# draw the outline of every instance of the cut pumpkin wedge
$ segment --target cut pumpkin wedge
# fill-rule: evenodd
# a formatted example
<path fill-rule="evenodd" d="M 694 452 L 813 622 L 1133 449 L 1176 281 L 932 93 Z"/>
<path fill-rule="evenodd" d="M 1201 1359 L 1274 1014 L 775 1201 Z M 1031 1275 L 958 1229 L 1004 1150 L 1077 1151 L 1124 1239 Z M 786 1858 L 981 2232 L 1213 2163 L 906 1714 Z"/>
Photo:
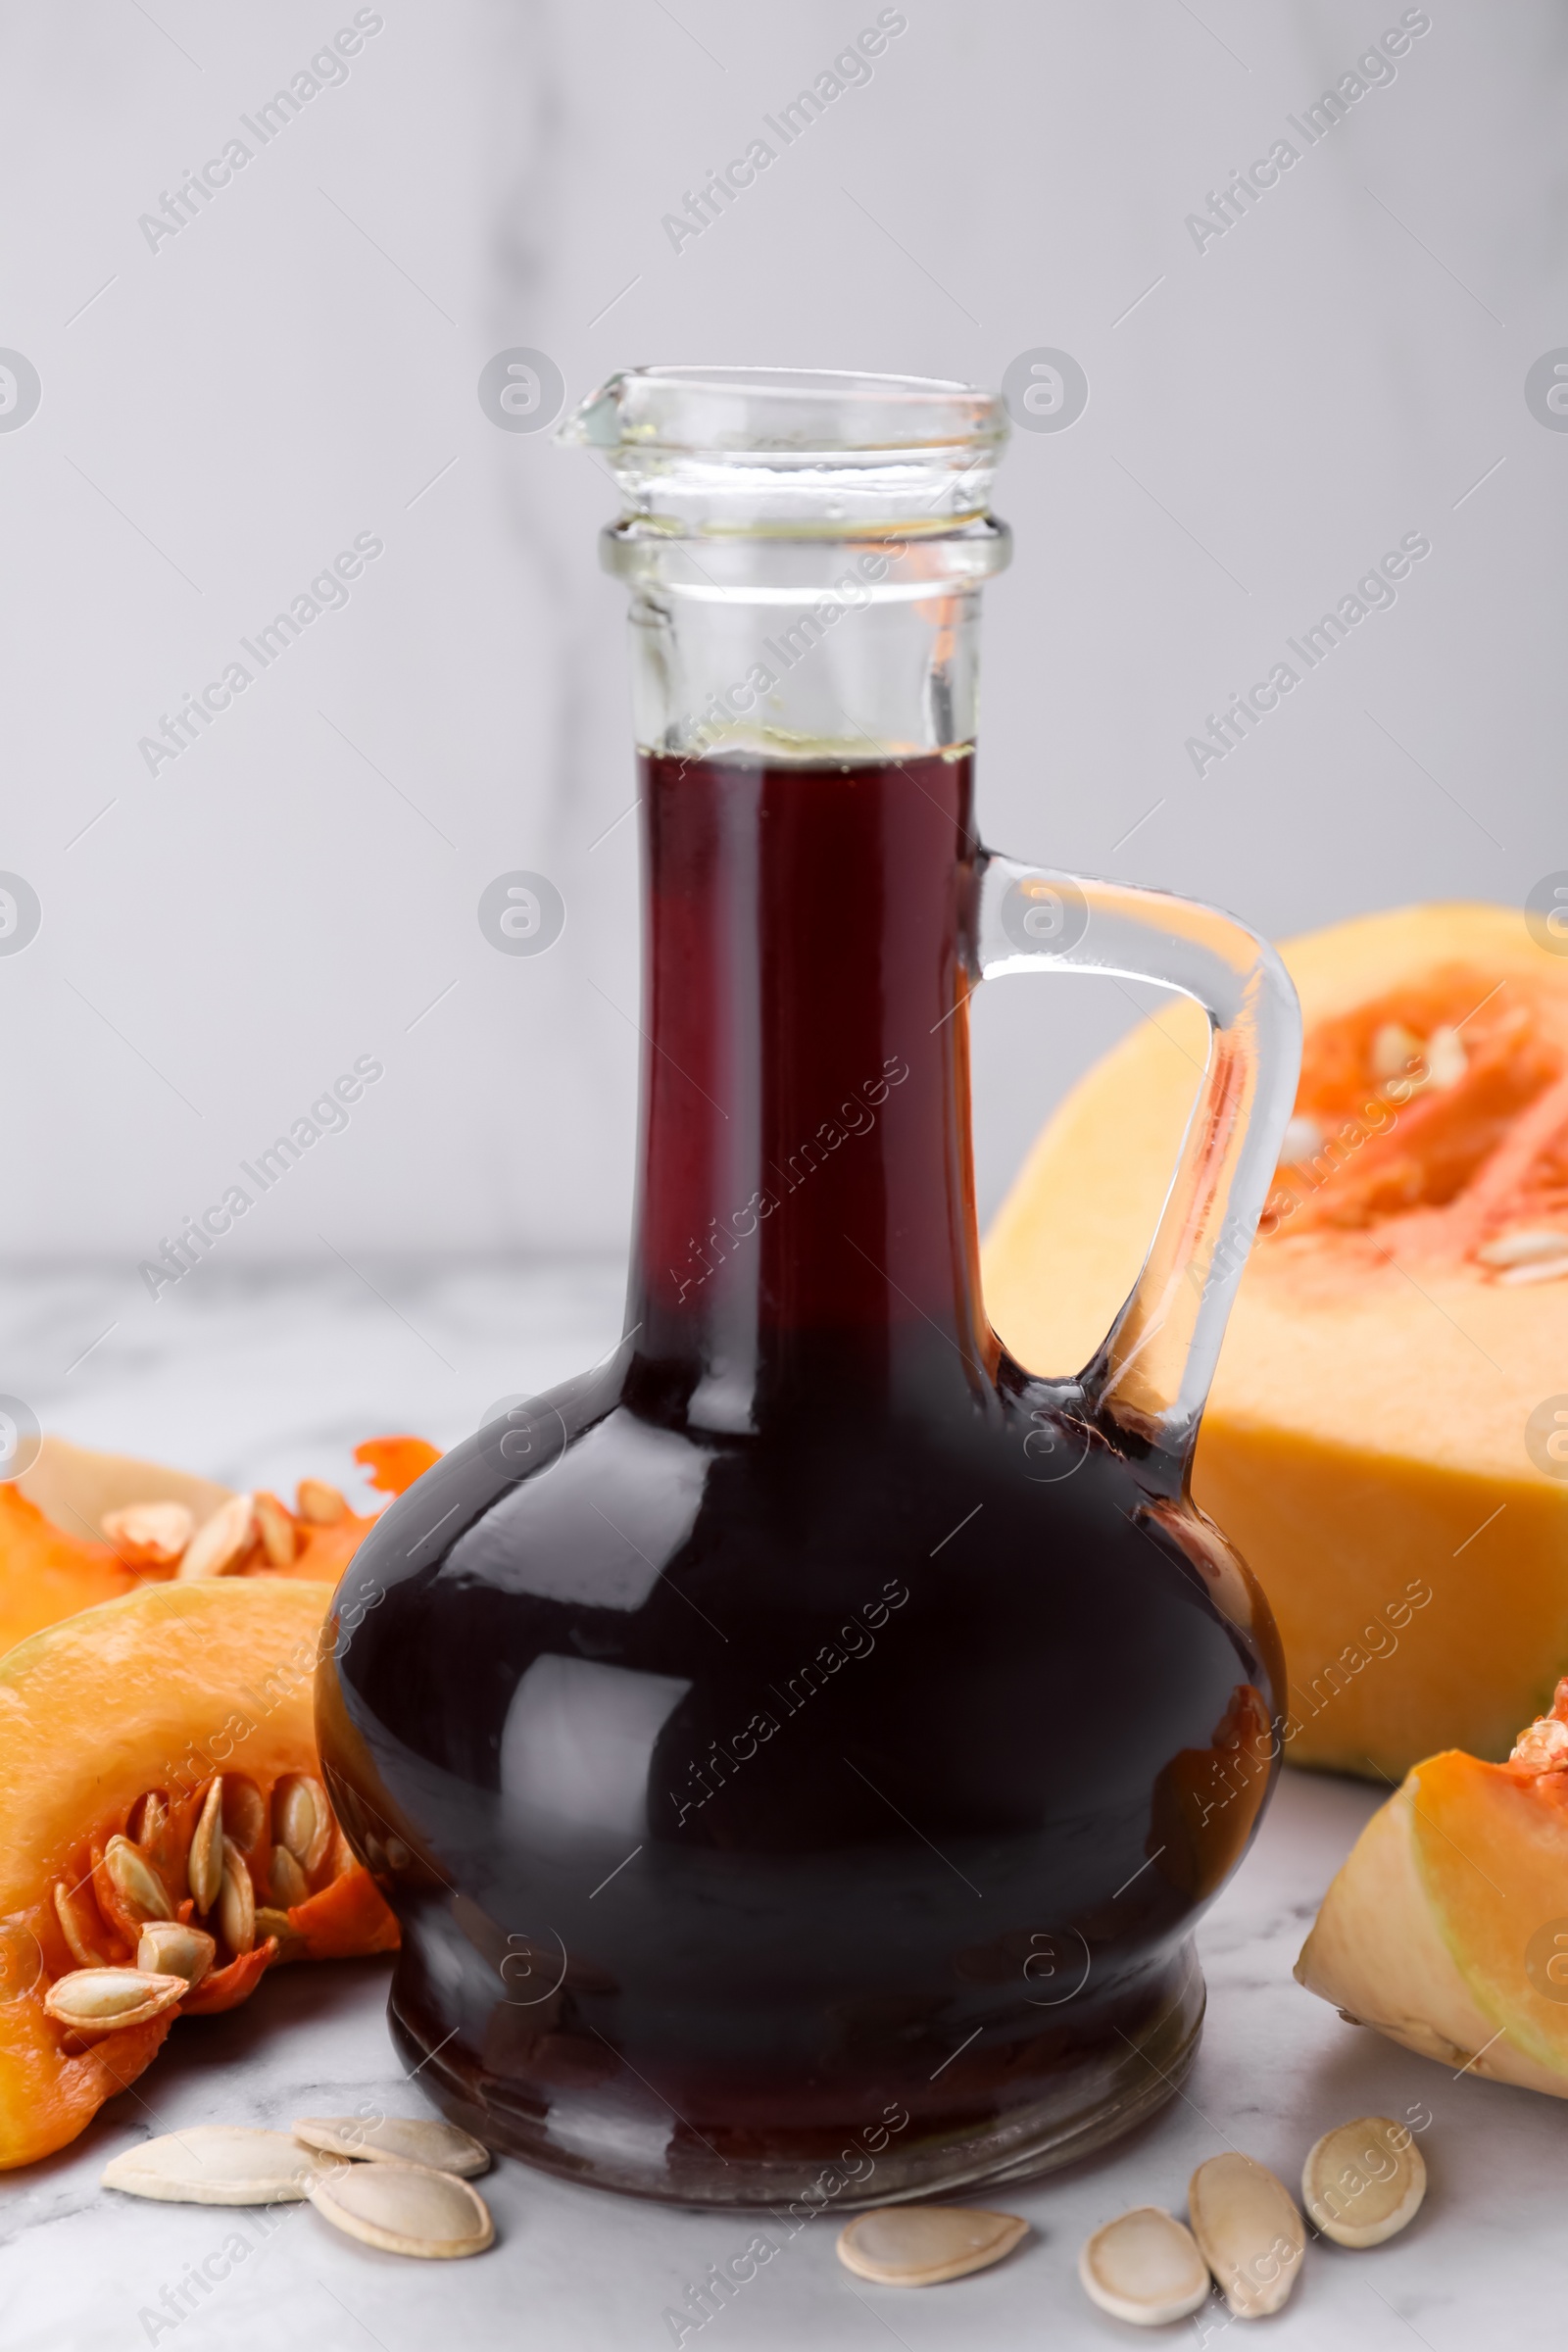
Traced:
<path fill-rule="evenodd" d="M 1494 1764 L 1452 1749 L 1414 1766 L 1396 1794 L 1373 1816 L 1330 1888 L 1296 1968 L 1298 1980 L 1344 2014 L 1450 2068 L 1568 2097 L 1568 1683 L 1561 1685 L 1553 1712 L 1521 1738 L 1508 1764 Z"/>

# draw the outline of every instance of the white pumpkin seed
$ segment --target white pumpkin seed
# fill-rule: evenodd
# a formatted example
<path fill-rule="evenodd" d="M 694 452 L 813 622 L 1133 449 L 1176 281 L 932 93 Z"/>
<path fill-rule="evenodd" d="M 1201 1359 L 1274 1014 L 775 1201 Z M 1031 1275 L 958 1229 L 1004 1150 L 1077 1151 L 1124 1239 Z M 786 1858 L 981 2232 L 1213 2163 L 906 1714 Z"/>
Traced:
<path fill-rule="evenodd" d="M 1422 2204 L 1427 2180 L 1425 2162 L 1408 2130 L 1386 2117 L 1373 2116 L 1341 2125 L 1321 2137 L 1309 2153 L 1303 2170 L 1302 2190 L 1306 2211 L 1322 2232 L 1343 2246 L 1362 2248 L 1381 2243 L 1406 2226 Z"/>
<path fill-rule="evenodd" d="M 132 1808 L 127 1821 L 127 1834 L 133 1843 L 142 1846 L 151 1844 L 166 1825 L 169 1817 L 169 1807 L 163 1791 L 155 1789 L 146 1792 Z"/>
<path fill-rule="evenodd" d="M 301 2119 L 293 2127 L 296 2137 L 313 2149 L 350 2159 L 403 2163 L 468 2178 L 487 2170 L 491 2156 L 484 2144 L 443 2119 L 416 2117 L 379 2117 L 372 2120 L 352 2116 Z"/>
<path fill-rule="evenodd" d="M 110 1838 L 104 1851 L 105 1869 L 126 1908 L 141 1919 L 169 1919 L 173 1917 L 173 1907 L 162 1879 L 136 1845 L 120 1833 Z"/>
<path fill-rule="evenodd" d="M 102 1924 L 94 1904 L 92 1908 L 92 1929 L 89 1928 L 75 1899 L 62 1882 L 56 1882 L 53 1893 L 54 1907 L 65 1940 L 78 1966 L 84 1969 L 102 1968 L 107 1965 L 105 1956 L 93 1939 L 93 1931 L 101 1930 Z"/>
<path fill-rule="evenodd" d="M 303 2200 L 323 2168 L 319 2160 L 285 2133 L 228 2126 L 197 2126 L 139 2144 L 111 2160 L 102 2176 L 104 2185 L 146 2198 L 222 2206 L 261 2205 Z"/>
<path fill-rule="evenodd" d="M 250 1853 L 261 1840 L 266 1827 L 267 1809 L 259 1788 L 248 1777 L 226 1776 L 223 1782 L 222 1809 L 224 1834 L 244 1852 Z"/>
<path fill-rule="evenodd" d="M 384 2251 L 424 2258 L 458 2258 L 481 2252 L 494 2241 L 494 2225 L 485 2202 L 469 2184 L 451 2174 L 401 2163 L 352 2164 L 313 2182 L 308 2192 L 318 2212 L 341 2230 Z"/>
<path fill-rule="evenodd" d="M 152 2020 L 176 2005 L 190 1989 L 184 1978 L 133 1968 L 105 1967 L 73 1971 L 55 1980 L 43 1997 L 45 2013 L 83 2037 L 102 2035 Z"/>
<path fill-rule="evenodd" d="M 1516 1287 L 1556 1280 L 1568 1274 L 1568 1250 L 1561 1254 L 1550 1259 L 1513 1265 L 1498 1273 L 1496 1280 L 1499 1286 Z"/>
<path fill-rule="evenodd" d="M 214 1936 L 199 1929 L 173 1921 L 158 1921 L 144 1927 L 137 1947 L 136 1966 L 145 1972 L 180 1976 L 193 1990 L 209 1971 L 217 1952 Z"/>
<path fill-rule="evenodd" d="M 255 1914 L 255 1934 L 257 1942 L 265 1941 L 270 1936 L 279 1942 L 278 1960 L 286 1959 L 303 1944 L 304 1939 L 290 1922 L 287 1911 L 273 1906 L 257 1906 Z"/>
<path fill-rule="evenodd" d="M 1303 2221 L 1287 2188 L 1267 2168 L 1238 2152 L 1210 2158 L 1193 2173 L 1189 2190 L 1190 2221 L 1196 2240 L 1234 2316 L 1250 2319 L 1278 2311 L 1290 2295 L 1298 2274 L 1305 2241 Z"/>
<path fill-rule="evenodd" d="M 1309 1117 L 1298 1113 L 1288 1122 L 1282 1142 L 1280 1159 L 1283 1165 L 1306 1164 L 1323 1149 L 1324 1137 L 1318 1124 Z"/>
<path fill-rule="evenodd" d="M 207 1579 L 235 1571 L 255 1541 L 256 1533 L 254 1496 L 246 1493 L 230 1496 L 195 1533 L 181 1557 L 176 1573 L 177 1580 Z"/>
<path fill-rule="evenodd" d="M 259 1492 L 254 1498 L 257 1529 L 270 1564 L 273 1567 L 287 1567 L 296 1556 L 297 1539 L 294 1521 L 282 1503 L 270 1493 Z"/>
<path fill-rule="evenodd" d="M 204 1803 L 190 1846 L 187 1867 L 189 1888 L 198 1910 L 204 1914 L 212 1910 L 220 1890 L 222 1868 L 222 1777 L 214 1780 Z"/>
<path fill-rule="evenodd" d="M 253 1882 L 243 1855 L 230 1838 L 222 1840 L 222 1875 L 217 1909 L 218 1923 L 224 1941 L 231 1953 L 238 1956 L 250 1951 L 255 1943 L 255 1907 Z"/>
<path fill-rule="evenodd" d="M 900 2206 L 875 2209 L 853 2218 L 841 2232 L 836 2246 L 840 2260 L 857 2275 L 883 2285 L 920 2286 L 942 2282 L 994 2264 L 1009 2253 L 1028 2232 L 1029 2225 L 1018 2218 L 986 2210 L 939 2206 Z"/>
<path fill-rule="evenodd" d="M 1510 1268 L 1518 1265 L 1556 1258 L 1568 1254 L 1568 1230 L 1542 1227 L 1538 1228 L 1518 1228 L 1495 1236 L 1479 1247 L 1475 1253 L 1479 1262 L 1494 1268 Z"/>
<path fill-rule="evenodd" d="M 1129 2211 L 1097 2231 L 1084 2245 L 1079 2260 L 1079 2278 L 1090 2299 L 1112 2316 L 1137 2326 L 1162 2326 L 1193 2314 L 1207 2297 L 1211 2283 L 1210 2273 L 1190 2231 L 1161 2208 L 1142 2207 Z"/>
<path fill-rule="evenodd" d="M 1392 1022 L 1383 1025 L 1372 1039 L 1370 1064 L 1373 1077 L 1384 1082 L 1405 1076 L 1418 1077 L 1409 1066 L 1420 1058 L 1423 1042 L 1403 1025 Z"/>
<path fill-rule="evenodd" d="M 312 1525 L 335 1525 L 348 1515 L 348 1505 L 341 1492 L 327 1482 L 307 1478 L 299 1482 L 297 1492 L 297 1516 Z"/>
<path fill-rule="evenodd" d="M 297 1859 L 285 1845 L 276 1845 L 271 1850 L 269 1865 L 269 1884 L 276 1904 L 285 1910 L 308 1899 L 310 1892 L 309 1883 Z"/>
<path fill-rule="evenodd" d="M 1432 1033 L 1424 1052 L 1432 1085 L 1439 1091 L 1446 1091 L 1462 1079 L 1468 1067 L 1464 1043 L 1457 1030 L 1450 1026 L 1441 1026 Z"/>
<path fill-rule="evenodd" d="M 99 1524 L 105 1539 L 136 1568 L 170 1566 L 178 1559 L 190 1542 L 194 1523 L 190 1507 L 176 1500 L 155 1500 L 133 1503 L 104 1513 Z"/>
<path fill-rule="evenodd" d="M 297 1773 L 279 1780 L 272 1796 L 275 1837 L 294 1856 L 307 1874 L 314 1875 L 323 1861 L 335 1823 L 323 1785 L 312 1776 Z"/>

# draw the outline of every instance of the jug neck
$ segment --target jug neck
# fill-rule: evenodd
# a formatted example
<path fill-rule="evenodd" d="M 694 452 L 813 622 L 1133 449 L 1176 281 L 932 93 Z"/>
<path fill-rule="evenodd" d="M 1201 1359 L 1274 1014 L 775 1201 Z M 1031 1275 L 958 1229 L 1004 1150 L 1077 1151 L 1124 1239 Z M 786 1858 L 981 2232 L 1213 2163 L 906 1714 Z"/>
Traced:
<path fill-rule="evenodd" d="M 970 750 L 962 745 L 932 754 L 793 761 L 748 755 L 695 760 L 644 752 L 642 768 L 646 883 L 643 1105 L 639 1216 L 628 1315 L 640 1385 L 695 1426 L 741 1433 L 758 1429 L 770 1411 L 846 1395 L 977 1396 L 994 1374 L 998 1350 L 980 1312 L 969 1124 L 967 999 L 976 859 Z"/>
<path fill-rule="evenodd" d="M 673 368 L 629 369 L 609 379 L 570 418 L 563 438 L 599 453 L 620 489 L 622 513 L 601 537 L 605 563 L 630 589 L 633 719 L 642 761 L 646 886 L 643 1114 L 638 1231 L 628 1320 L 642 1403 L 718 1432 L 757 1430 L 772 1410 L 981 1396 L 998 1355 L 978 1309 L 965 1002 L 973 958 L 976 843 L 971 803 L 980 587 L 1007 562 L 1009 534 L 989 512 L 990 483 L 1008 426 L 998 396 L 949 381 L 809 370 Z"/>

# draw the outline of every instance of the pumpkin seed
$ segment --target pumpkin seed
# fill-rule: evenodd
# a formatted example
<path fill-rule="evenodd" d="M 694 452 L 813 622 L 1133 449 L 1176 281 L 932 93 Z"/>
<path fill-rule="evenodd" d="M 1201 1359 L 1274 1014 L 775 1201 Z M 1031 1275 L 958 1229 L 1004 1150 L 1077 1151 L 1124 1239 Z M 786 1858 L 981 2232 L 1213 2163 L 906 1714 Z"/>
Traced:
<path fill-rule="evenodd" d="M 222 1867 L 222 1776 L 217 1776 L 209 1788 L 190 1846 L 187 1865 L 188 1884 L 198 1911 L 206 1914 L 212 1910 L 220 1889 Z"/>
<path fill-rule="evenodd" d="M 1568 1249 L 1553 1258 L 1516 1264 L 1501 1271 L 1495 1279 L 1500 1286 L 1516 1287 L 1559 1279 L 1568 1273 Z"/>
<path fill-rule="evenodd" d="M 1410 1065 L 1418 1060 L 1422 1052 L 1422 1041 L 1402 1025 L 1393 1022 L 1382 1025 L 1372 1040 L 1370 1061 L 1371 1073 L 1377 1080 L 1388 1081 L 1407 1075 L 1416 1076 Z"/>
<path fill-rule="evenodd" d="M 1318 1124 L 1309 1117 L 1298 1114 L 1288 1122 L 1280 1150 L 1281 1165 L 1305 1165 L 1322 1150 L 1325 1140 Z"/>
<path fill-rule="evenodd" d="M 233 1494 L 198 1529 L 182 1555 L 176 1573 L 177 1580 L 207 1579 L 235 1571 L 252 1545 L 256 1536 L 254 1496 L 248 1494 Z"/>
<path fill-rule="evenodd" d="M 445 2120 L 420 2117 L 379 2117 L 372 2120 L 351 2117 L 302 2119 L 293 2126 L 295 2135 L 308 2147 L 344 2158 L 409 2164 L 465 2177 L 478 2175 L 488 2168 L 491 2154 L 484 2144 Z"/>
<path fill-rule="evenodd" d="M 1210 2158 L 1193 2173 L 1189 2190 L 1189 2209 L 1193 2234 L 1234 2316 L 1241 2318 L 1262 2317 L 1281 2308 L 1294 2288 L 1305 2243 L 1303 2221 L 1287 2188 L 1267 2168 L 1238 2152 Z"/>
<path fill-rule="evenodd" d="M 942 2282 L 992 2265 L 1011 2251 L 1028 2232 L 1029 2225 L 1018 2218 L 986 2210 L 937 2206 L 902 2206 L 876 2209 L 855 2217 L 842 2230 L 836 2245 L 840 2260 L 854 2273 L 878 2284 L 919 2286 Z"/>
<path fill-rule="evenodd" d="M 1161 2209 L 1147 2206 L 1131 2210 L 1101 2229 L 1084 2244 L 1079 2261 L 1080 2279 L 1092 2301 L 1112 2316 L 1138 2326 L 1162 2326 L 1194 2313 L 1207 2297 L 1211 2283 L 1209 2271 L 1189 2230 Z"/>
<path fill-rule="evenodd" d="M 103 1514 L 99 1524 L 105 1539 L 135 1568 L 171 1566 L 177 1560 L 190 1543 L 194 1523 L 192 1511 L 183 1503 L 173 1500 L 136 1502 Z"/>
<path fill-rule="evenodd" d="M 119 1833 L 110 1838 L 104 1852 L 104 1866 L 126 1908 L 144 1919 L 172 1919 L 173 1908 L 163 1881 L 137 1846 Z"/>
<path fill-rule="evenodd" d="M 47 2014 L 84 2038 L 108 2034 L 157 2018 L 177 2004 L 191 1988 L 183 1977 L 132 1968 L 101 1967 L 72 1971 L 54 1981 L 42 2002 Z"/>
<path fill-rule="evenodd" d="M 297 1493 L 298 1517 L 311 1525 L 334 1525 L 348 1515 L 348 1505 L 341 1492 L 326 1482 L 307 1478 L 299 1482 Z"/>
<path fill-rule="evenodd" d="M 55 1911 L 68 1947 L 80 1968 L 97 1969 L 107 1965 L 104 1955 L 93 1941 L 74 1898 L 62 1882 L 56 1882 L 53 1893 Z M 95 1927 L 102 1925 L 94 1905 L 93 1922 Z"/>
<path fill-rule="evenodd" d="M 257 1846 L 263 1837 L 266 1825 L 266 1806 L 257 1784 L 247 1778 L 228 1775 L 223 1782 L 222 1809 L 224 1834 L 243 1851 L 249 1853 Z"/>
<path fill-rule="evenodd" d="M 321 2168 L 320 2161 L 283 2132 L 229 2126 L 198 2126 L 140 2144 L 112 2159 L 102 2176 L 104 2185 L 148 2198 L 223 2206 L 259 2205 L 303 2200 Z"/>
<path fill-rule="evenodd" d="M 292 1563 L 297 1550 L 297 1536 L 293 1518 L 275 1495 L 260 1491 L 254 1497 L 256 1524 L 269 1563 L 273 1567 L 285 1567 Z"/>
<path fill-rule="evenodd" d="M 1510 1268 L 1518 1265 L 1558 1258 L 1568 1253 L 1568 1229 L 1539 1228 L 1518 1228 L 1495 1236 L 1478 1248 L 1475 1254 L 1479 1262 L 1494 1268 Z"/>
<path fill-rule="evenodd" d="M 150 1790 L 137 1800 L 127 1820 L 127 1834 L 133 1842 L 142 1846 L 151 1845 L 168 1823 L 169 1809 L 163 1790 Z"/>
<path fill-rule="evenodd" d="M 276 1837 L 310 1875 L 314 1875 L 324 1858 L 335 1821 L 322 1784 L 311 1775 L 293 1774 L 279 1781 L 273 1792 L 273 1812 Z"/>
<path fill-rule="evenodd" d="M 1447 1091 L 1464 1077 L 1468 1065 L 1464 1043 L 1457 1030 L 1450 1026 L 1441 1026 L 1432 1033 L 1425 1050 L 1425 1057 L 1433 1086 L 1439 1091 Z"/>
<path fill-rule="evenodd" d="M 136 1967 L 145 1972 L 180 1976 L 192 1990 L 207 1974 L 216 1955 L 215 1937 L 199 1929 L 173 1921 L 150 1922 L 143 1930 L 137 1946 Z"/>
<path fill-rule="evenodd" d="M 308 2192 L 318 2212 L 333 2226 L 364 2242 L 390 2252 L 430 2259 L 463 2257 L 483 2251 L 494 2239 L 494 2224 L 482 2197 L 466 2182 L 446 2172 L 399 2163 L 349 2165 L 312 2182 Z"/>
<path fill-rule="evenodd" d="M 1376 2115 L 1344 2124 L 1322 2136 L 1310 2151 L 1303 2170 L 1302 2190 L 1306 2211 L 1322 2232 L 1343 2246 L 1362 2248 L 1381 2243 L 1407 2225 L 1421 2205 L 1426 2189 L 1426 2166 L 1407 2128 Z"/>
<path fill-rule="evenodd" d="M 274 1961 L 281 1962 L 299 1956 L 305 1949 L 306 1939 L 291 1924 L 287 1911 L 271 1906 L 257 1905 L 255 1917 L 255 1934 L 258 1944 L 270 1937 L 274 1938 L 279 1946 Z"/>
<path fill-rule="evenodd" d="M 271 1850 L 269 1866 L 269 1884 L 276 1902 L 285 1910 L 308 1899 L 310 1892 L 309 1883 L 297 1859 L 285 1845 L 276 1845 Z"/>
<path fill-rule="evenodd" d="M 256 1924 L 253 1881 L 243 1855 L 231 1839 L 225 1837 L 222 1841 L 222 1874 L 217 1908 L 218 1923 L 228 1950 L 237 1957 L 253 1949 Z"/>

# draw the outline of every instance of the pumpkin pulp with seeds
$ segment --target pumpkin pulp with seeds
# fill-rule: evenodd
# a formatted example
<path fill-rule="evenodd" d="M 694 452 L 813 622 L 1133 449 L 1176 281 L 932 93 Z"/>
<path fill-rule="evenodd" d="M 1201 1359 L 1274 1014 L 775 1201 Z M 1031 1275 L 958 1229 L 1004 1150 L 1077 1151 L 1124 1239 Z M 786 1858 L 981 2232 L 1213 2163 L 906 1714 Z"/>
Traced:
<path fill-rule="evenodd" d="M 339 1489 L 309 1477 L 300 1482 L 293 1511 L 269 1492 L 235 1494 L 213 1482 L 152 1463 L 82 1448 L 50 1435 L 26 1473 L 0 1487 L 0 1652 L 74 1612 L 135 1590 L 145 1581 L 278 1576 L 330 1586 L 336 1583 L 375 1520 L 353 1512 Z M 354 1452 L 374 1488 L 387 1494 L 400 1494 L 438 1457 L 435 1447 L 413 1436 L 366 1440 Z"/>
<path fill-rule="evenodd" d="M 285 1960 L 344 1957 L 396 1948 L 397 1924 L 341 1835 L 318 1776 L 312 1690 L 329 1586 L 259 1577 L 150 1585 L 46 1629 L 0 1659 L 0 2170 L 30 2162 L 70 2142 L 101 2105 L 143 2072 L 177 2017 L 216 2013 L 247 1999 L 270 1965 Z"/>

